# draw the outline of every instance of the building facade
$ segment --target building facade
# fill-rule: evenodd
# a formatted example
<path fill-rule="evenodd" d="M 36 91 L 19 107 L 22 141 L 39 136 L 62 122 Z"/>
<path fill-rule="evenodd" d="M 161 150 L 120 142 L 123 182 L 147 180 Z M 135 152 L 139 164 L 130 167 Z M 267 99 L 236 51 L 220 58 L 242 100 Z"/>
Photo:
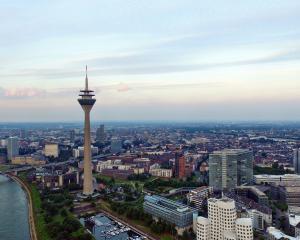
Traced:
<path fill-rule="evenodd" d="M 84 147 L 78 147 L 77 149 L 73 149 L 73 157 L 76 158 L 83 157 L 84 155 Z M 90 148 L 91 152 L 91 156 L 96 155 L 97 155 L 99 151 L 98 147 L 92 146 Z"/>
<path fill-rule="evenodd" d="M 294 152 L 294 156 L 293 160 L 294 170 L 296 174 L 300 174 L 300 149 L 294 149 L 293 152 Z"/>
<path fill-rule="evenodd" d="M 100 128 L 97 128 L 96 133 L 96 140 L 100 142 L 100 143 L 104 143 L 105 139 L 104 124 L 102 124 L 98 127 Z"/>
<path fill-rule="evenodd" d="M 57 158 L 59 155 L 59 145 L 56 143 L 49 143 L 45 144 L 45 147 L 44 152 L 45 156 L 50 157 L 52 156 L 53 157 Z"/>
<path fill-rule="evenodd" d="M 75 130 L 73 129 L 71 130 L 70 131 L 70 142 L 73 143 L 74 143 L 75 139 Z"/>
<path fill-rule="evenodd" d="M 197 210 L 189 207 L 189 206 L 180 203 L 155 195 L 150 196 L 146 194 L 144 201 L 143 207 L 145 212 L 149 214 L 153 217 L 157 219 L 162 219 L 172 224 L 175 224 L 177 231 L 180 233 L 184 232 L 182 231 L 191 227 L 192 227 L 193 221 L 193 213 L 197 213 Z"/>
<path fill-rule="evenodd" d="M 9 137 L 7 140 L 7 158 L 10 162 L 12 159 L 12 158 L 18 155 L 19 155 L 19 142 L 17 137 Z"/>
<path fill-rule="evenodd" d="M 176 153 L 175 158 L 175 175 L 176 177 L 181 179 L 185 177 L 185 170 L 186 160 L 183 154 L 181 153 Z"/>
<path fill-rule="evenodd" d="M 46 157 L 40 156 L 28 155 L 24 155 L 22 156 L 16 156 L 11 159 L 11 164 L 20 165 L 42 165 L 46 163 L 45 158 Z"/>
<path fill-rule="evenodd" d="M 300 175 L 294 174 L 275 175 L 261 174 L 263 175 L 254 175 L 254 183 L 257 184 L 271 184 L 278 185 L 287 184 L 296 185 L 300 186 Z"/>
<path fill-rule="evenodd" d="M 260 211 L 256 209 L 249 209 L 251 210 L 247 210 L 248 217 L 249 216 L 252 220 L 253 228 L 259 230 L 263 231 L 264 230 L 268 227 L 272 225 L 272 212 L 268 213 Z"/>
<path fill-rule="evenodd" d="M 201 209 L 203 205 L 203 202 L 210 197 L 213 192 L 213 188 L 208 186 L 203 186 L 192 190 L 187 194 L 187 198 L 188 202 L 194 204 L 196 209 Z"/>
<path fill-rule="evenodd" d="M 234 240 L 253 240 L 252 221 L 250 218 L 237 218 L 237 213 L 234 200 L 224 197 L 220 199 L 212 198 L 208 199 L 208 218 L 200 217 L 197 220 L 197 240 L 219 240 L 223 239 Z"/>
<path fill-rule="evenodd" d="M 274 227 L 269 227 L 267 230 L 267 239 L 270 240 L 299 240 L 299 238 L 289 236 L 285 234 L 278 229 L 277 229 Z"/>
<path fill-rule="evenodd" d="M 167 169 L 157 168 L 153 168 L 155 169 L 151 169 L 149 170 L 149 174 L 151 174 L 153 176 L 164 178 L 172 178 L 173 174 L 173 173 L 172 169 Z"/>
<path fill-rule="evenodd" d="M 216 151 L 209 155 L 209 185 L 216 190 L 226 190 L 231 189 L 244 184 L 251 183 L 253 178 L 253 152 L 249 150 L 239 149 L 226 149 L 222 151 Z"/>
<path fill-rule="evenodd" d="M 111 153 L 116 154 L 122 152 L 122 140 L 116 137 L 113 137 L 111 140 Z"/>

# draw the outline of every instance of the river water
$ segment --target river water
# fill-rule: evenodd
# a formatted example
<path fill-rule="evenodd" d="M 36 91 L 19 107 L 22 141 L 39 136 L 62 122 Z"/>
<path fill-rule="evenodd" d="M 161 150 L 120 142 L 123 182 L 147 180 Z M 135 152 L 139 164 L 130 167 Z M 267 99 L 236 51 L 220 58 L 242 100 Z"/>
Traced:
<path fill-rule="evenodd" d="M 28 209 L 26 195 L 22 189 L 17 183 L 10 179 L 0 174 L 0 240 L 30 240 L 29 226 L 28 219 Z"/>

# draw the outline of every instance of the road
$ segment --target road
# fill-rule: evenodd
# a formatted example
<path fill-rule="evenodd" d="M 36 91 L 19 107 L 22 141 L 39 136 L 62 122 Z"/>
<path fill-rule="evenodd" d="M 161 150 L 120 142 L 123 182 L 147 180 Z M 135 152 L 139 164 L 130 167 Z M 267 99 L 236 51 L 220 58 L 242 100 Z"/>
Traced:
<path fill-rule="evenodd" d="M 36 165 L 24 166 L 20 167 L 12 168 L 6 171 L 5 172 L 5 173 L 20 172 L 29 170 L 36 167 L 45 167 L 58 166 L 66 164 L 69 164 L 74 162 L 74 160 L 67 160 L 69 161 L 59 162 L 49 163 L 44 165 L 34 166 Z"/>

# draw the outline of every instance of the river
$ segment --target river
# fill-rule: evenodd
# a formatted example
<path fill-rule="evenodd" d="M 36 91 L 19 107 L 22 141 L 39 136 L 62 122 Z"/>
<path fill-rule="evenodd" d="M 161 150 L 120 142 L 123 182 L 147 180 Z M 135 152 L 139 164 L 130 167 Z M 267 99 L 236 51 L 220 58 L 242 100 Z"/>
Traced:
<path fill-rule="evenodd" d="M 29 226 L 28 219 L 28 210 L 26 194 L 18 184 L 5 176 L 0 174 L 0 240 L 30 240 Z"/>

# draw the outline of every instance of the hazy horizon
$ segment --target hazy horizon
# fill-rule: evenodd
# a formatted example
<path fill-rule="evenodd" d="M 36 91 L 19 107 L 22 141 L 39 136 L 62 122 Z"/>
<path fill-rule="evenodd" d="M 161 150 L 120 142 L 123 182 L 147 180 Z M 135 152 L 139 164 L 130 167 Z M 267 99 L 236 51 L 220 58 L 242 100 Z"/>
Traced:
<path fill-rule="evenodd" d="M 299 28 L 300 16 L 300 1 L 295 0 L 279 1 L 270 0 L 260 1 L 223 1 L 205 2 L 193 0 L 182 1 L 176 0 L 168 3 L 161 1 L 123 1 L 119 0 L 103 1 L 64 1 L 38 2 L 30 0 L 22 2 L 13 0 L 0 2 L 0 15 L 2 20 L 0 24 L 0 94 L 1 122 L 58 122 L 83 121 L 83 113 L 77 101 L 79 91 L 84 85 L 85 67 L 87 63 L 90 86 L 95 91 L 97 101 L 91 113 L 92 121 L 164 121 L 187 122 L 212 121 L 300 121 L 300 113 L 296 108 L 300 103 L 300 32 Z"/>

